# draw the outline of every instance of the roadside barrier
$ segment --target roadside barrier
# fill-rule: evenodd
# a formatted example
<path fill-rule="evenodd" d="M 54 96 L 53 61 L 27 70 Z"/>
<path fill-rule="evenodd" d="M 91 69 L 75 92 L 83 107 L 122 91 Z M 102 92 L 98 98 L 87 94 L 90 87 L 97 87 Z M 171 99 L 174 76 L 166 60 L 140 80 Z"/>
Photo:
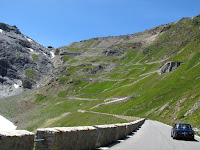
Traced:
<path fill-rule="evenodd" d="M 33 150 L 34 144 L 34 133 L 29 132 L 24 130 L 13 130 L 9 131 L 0 131 L 0 150 Z"/>
<path fill-rule="evenodd" d="M 112 143 L 124 138 L 129 134 L 130 134 L 140 126 L 144 123 L 145 119 L 141 119 L 130 123 L 115 124 L 107 125 L 86 126 L 76 127 L 64 127 L 44 128 L 38 129 L 36 135 L 38 140 L 39 139 L 44 139 L 40 142 L 36 142 L 36 150 L 91 150 L 95 149 L 99 147 L 105 146 Z"/>
<path fill-rule="evenodd" d="M 101 125 L 91 126 L 69 127 L 61 127 L 47 128 L 43 128 L 37 129 L 36 138 L 34 141 L 34 137 L 35 137 L 34 133 L 23 130 L 0 131 L 0 150 L 34 150 L 34 142 L 36 142 L 35 146 L 35 150 L 93 150 L 97 148 L 111 144 L 118 140 L 123 139 L 129 134 L 130 134 L 134 131 L 140 126 L 144 123 L 145 119 L 141 119 L 136 121 L 128 123 L 115 124 Z"/>

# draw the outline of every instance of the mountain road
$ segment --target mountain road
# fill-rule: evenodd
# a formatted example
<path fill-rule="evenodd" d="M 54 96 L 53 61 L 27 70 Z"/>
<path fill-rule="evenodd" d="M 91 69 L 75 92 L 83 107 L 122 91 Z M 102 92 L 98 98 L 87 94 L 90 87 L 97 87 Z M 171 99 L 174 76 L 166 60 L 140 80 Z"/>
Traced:
<path fill-rule="evenodd" d="M 159 121 L 146 120 L 145 122 L 140 129 L 133 133 L 133 135 L 128 136 L 125 140 L 121 140 L 116 144 L 114 144 L 106 148 L 102 148 L 102 150 L 104 149 L 115 150 L 200 150 L 200 137 L 196 136 L 194 141 L 185 140 L 181 139 L 178 140 L 171 138 L 171 129 L 172 127 L 162 123 L 158 122 Z"/>

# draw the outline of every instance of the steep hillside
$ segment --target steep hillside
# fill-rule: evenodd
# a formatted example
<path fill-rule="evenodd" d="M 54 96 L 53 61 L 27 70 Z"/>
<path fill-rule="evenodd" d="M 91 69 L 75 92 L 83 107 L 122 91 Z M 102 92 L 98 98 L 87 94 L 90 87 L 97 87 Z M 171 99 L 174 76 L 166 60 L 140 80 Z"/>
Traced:
<path fill-rule="evenodd" d="M 11 26 L 0 22 L 0 97 L 4 97 L 13 95 L 17 94 L 21 92 L 26 88 L 30 89 L 35 86 L 38 81 L 45 75 L 50 72 L 53 68 L 53 66 L 50 59 L 51 57 L 50 51 L 46 48 L 40 45 L 31 39 L 26 36 L 22 34 L 16 26 Z"/>
<path fill-rule="evenodd" d="M 170 124 L 177 122 L 187 122 L 192 124 L 193 126 L 200 127 L 200 74 L 200 15 L 193 18 L 184 18 L 177 22 L 164 25 L 142 32 L 123 36 L 102 38 L 96 38 L 79 42 L 73 43 L 67 46 L 55 50 L 54 64 L 57 68 L 53 72 L 50 77 L 43 79 L 44 86 L 30 92 L 26 92 L 18 97 L 14 97 L 3 101 L 3 108 L 0 109 L 6 116 L 12 117 L 18 127 L 33 130 L 38 127 L 59 126 L 90 125 L 108 123 L 123 122 L 127 121 L 125 116 L 140 117 L 145 117 L 161 121 Z M 120 119 L 109 115 L 111 114 L 119 114 Z"/>

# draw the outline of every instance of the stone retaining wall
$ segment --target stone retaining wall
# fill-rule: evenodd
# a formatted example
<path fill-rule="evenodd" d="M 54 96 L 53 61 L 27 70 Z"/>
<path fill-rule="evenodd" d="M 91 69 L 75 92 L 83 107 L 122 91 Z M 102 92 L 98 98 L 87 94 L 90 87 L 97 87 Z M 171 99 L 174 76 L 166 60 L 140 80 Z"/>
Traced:
<path fill-rule="evenodd" d="M 34 144 L 34 134 L 30 132 L 23 130 L 14 130 L 10 131 L 0 131 L 0 150 L 33 150 Z"/>
<path fill-rule="evenodd" d="M 44 139 L 44 141 L 38 142 L 36 144 L 36 150 L 92 150 L 96 148 L 110 144 L 117 141 L 117 140 L 125 138 L 128 134 L 130 134 L 140 126 L 144 123 L 145 119 L 141 119 L 130 123 L 117 124 L 105 125 L 87 126 L 77 127 L 64 127 L 44 128 L 38 129 L 36 135 L 38 140 L 39 139 Z"/>
<path fill-rule="evenodd" d="M 96 139 L 97 141 L 98 135 L 96 131 L 96 128 L 91 126 L 85 127 L 87 126 L 82 126 L 84 127 L 60 127 L 50 128 L 38 129 L 37 132 L 37 138 L 40 139 L 44 139 L 44 141 L 36 143 L 36 150 L 74 150 L 86 150 L 95 149 Z"/>
<path fill-rule="evenodd" d="M 37 137 L 35 150 L 93 150 L 99 147 L 106 146 L 119 140 L 125 138 L 129 134 L 130 134 L 140 126 L 144 123 L 145 119 L 141 119 L 136 121 L 128 123 L 117 124 L 103 125 L 90 126 L 70 127 L 64 127 L 44 128 L 38 129 L 36 135 Z M 0 150 L 34 150 L 34 137 L 35 137 L 34 133 L 29 132 L 24 130 L 14 130 L 10 131 L 0 131 Z"/>

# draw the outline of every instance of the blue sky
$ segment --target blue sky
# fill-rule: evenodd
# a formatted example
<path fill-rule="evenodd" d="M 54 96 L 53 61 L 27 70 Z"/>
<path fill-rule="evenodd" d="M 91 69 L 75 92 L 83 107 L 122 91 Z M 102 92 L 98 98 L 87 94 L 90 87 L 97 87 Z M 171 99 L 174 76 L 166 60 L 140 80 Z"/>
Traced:
<path fill-rule="evenodd" d="M 200 14 L 200 0 L 170 0 L 166 1 L 156 0 L 0 0 L 0 22 L 6 23 L 12 25 L 16 25 L 22 33 L 28 36 L 44 46 L 48 46 L 61 47 L 77 41 L 88 39 L 95 37 L 101 37 L 121 35 L 136 33 L 159 25 L 177 21 L 184 17 L 193 17 Z"/>

